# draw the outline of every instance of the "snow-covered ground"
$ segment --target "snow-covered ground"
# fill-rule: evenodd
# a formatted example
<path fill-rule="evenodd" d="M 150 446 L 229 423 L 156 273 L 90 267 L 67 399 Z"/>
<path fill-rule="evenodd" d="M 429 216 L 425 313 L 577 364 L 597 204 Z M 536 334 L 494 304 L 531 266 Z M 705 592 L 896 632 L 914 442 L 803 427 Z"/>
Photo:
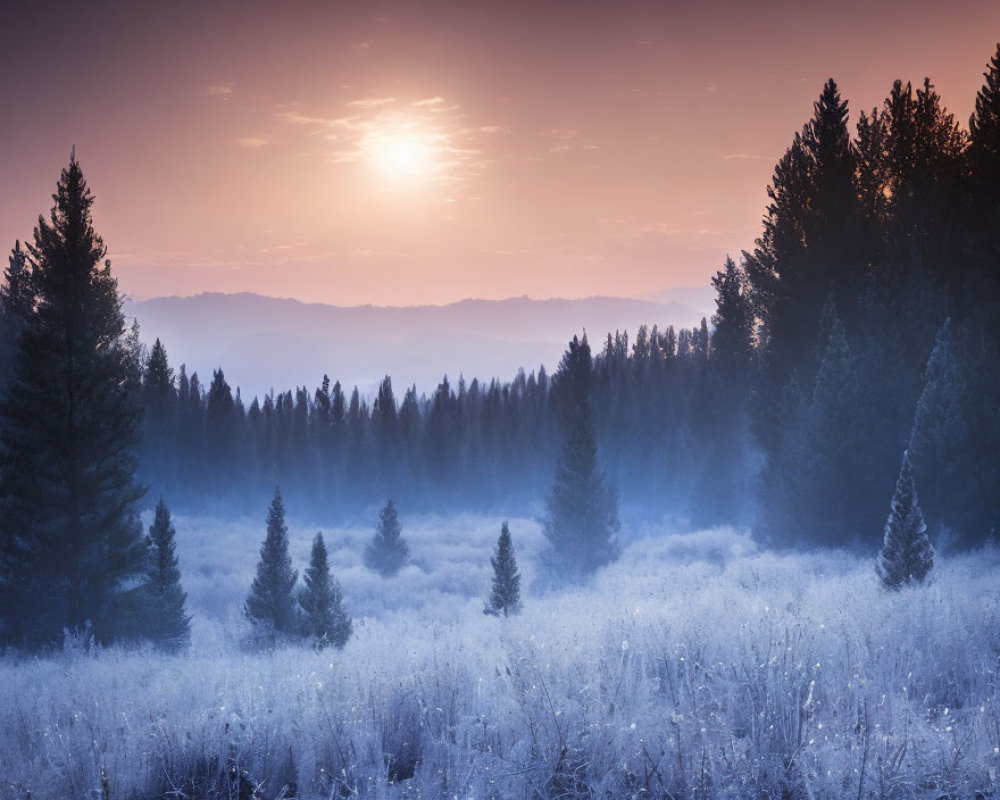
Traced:
<path fill-rule="evenodd" d="M 257 655 L 241 650 L 239 608 L 251 581 L 264 524 L 177 518 L 178 551 L 195 623 L 191 653 L 175 658 L 140 649 L 0 662 L 0 798 L 100 798 L 103 780 L 111 797 L 238 797 L 240 775 L 270 799 L 291 779 L 303 798 L 360 797 L 490 798 L 621 797 L 970 797 L 1000 794 L 1000 552 L 940 557 L 930 585 L 891 594 L 880 589 L 870 560 L 838 552 L 783 556 L 757 550 L 747 536 L 724 529 L 674 537 L 654 528 L 631 532 L 622 559 L 583 588 L 538 595 L 531 591 L 533 564 L 543 541 L 536 522 L 512 518 L 510 527 L 527 588 L 523 615 L 506 621 L 481 614 L 490 579 L 489 560 L 502 520 L 473 517 L 402 519 L 413 562 L 392 580 L 365 571 L 360 554 L 371 530 L 325 530 L 332 565 L 355 621 L 355 635 L 342 652 L 293 648 Z M 291 524 L 293 561 L 302 569 L 315 528 Z"/>

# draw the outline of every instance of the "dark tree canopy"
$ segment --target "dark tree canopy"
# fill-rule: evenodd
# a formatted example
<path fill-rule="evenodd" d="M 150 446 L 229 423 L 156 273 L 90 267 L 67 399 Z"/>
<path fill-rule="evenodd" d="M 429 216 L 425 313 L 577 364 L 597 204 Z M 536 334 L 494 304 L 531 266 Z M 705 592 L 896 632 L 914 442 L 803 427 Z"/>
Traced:
<path fill-rule="evenodd" d="M 126 329 L 117 284 L 105 259 L 106 249 L 93 227 L 91 209 L 94 201 L 74 154 L 59 180 L 49 221 L 40 216 L 28 254 L 32 265 L 33 308 L 25 319 L 13 376 L 0 406 L 0 584 L 3 588 L 0 608 L 5 640 L 44 644 L 59 639 L 64 628 L 82 628 L 89 620 L 99 641 L 115 639 L 127 614 L 126 583 L 142 574 L 145 553 L 137 506 L 145 491 L 135 481 L 140 424 L 138 344 Z"/>

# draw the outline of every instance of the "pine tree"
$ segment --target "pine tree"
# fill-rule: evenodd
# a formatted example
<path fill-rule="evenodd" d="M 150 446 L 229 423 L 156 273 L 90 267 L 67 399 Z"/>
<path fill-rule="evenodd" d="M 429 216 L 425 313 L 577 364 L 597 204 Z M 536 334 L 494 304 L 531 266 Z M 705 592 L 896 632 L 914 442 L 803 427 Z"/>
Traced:
<path fill-rule="evenodd" d="M 147 638 L 159 644 L 166 650 L 178 650 L 188 646 L 190 639 L 190 617 L 185 611 L 186 595 L 181 586 L 179 565 L 175 550 L 175 532 L 169 511 L 162 498 L 159 499 L 147 541 L 148 553 L 147 578 L 144 586 L 145 602 L 143 606 L 146 615 L 143 623 Z"/>
<path fill-rule="evenodd" d="M 207 477 L 217 491 L 224 494 L 235 489 L 234 474 L 238 432 L 238 416 L 231 389 L 225 378 L 223 371 L 220 367 L 213 372 L 213 378 L 209 388 L 205 405 L 205 430 L 206 464 L 209 468 Z"/>
<path fill-rule="evenodd" d="M 288 548 L 288 531 L 285 521 L 285 510 L 280 491 L 277 487 L 267 515 L 267 532 L 260 551 L 260 558 L 250 594 L 244 605 L 244 616 L 256 627 L 257 631 L 266 641 L 273 643 L 279 636 L 293 633 L 296 625 L 294 590 L 298 573 L 292 569 Z"/>
<path fill-rule="evenodd" d="M 619 527 L 616 496 L 608 485 L 598 462 L 597 446 L 589 403 L 592 369 L 590 348 L 585 334 L 582 340 L 574 337 L 562 359 L 554 380 L 553 399 L 561 424 L 563 437 L 551 492 L 546 505 L 542 528 L 550 546 L 546 555 L 551 579 L 557 582 L 579 581 L 618 557 L 617 535 Z"/>
<path fill-rule="evenodd" d="M 344 608 L 342 592 L 339 583 L 329 572 L 326 547 L 321 533 L 317 533 L 312 546 L 309 566 L 303 576 L 304 586 L 299 595 L 299 604 L 305 616 L 304 624 L 307 635 L 313 637 L 318 647 L 333 645 L 339 649 L 345 645 L 352 632 L 352 620 Z"/>
<path fill-rule="evenodd" d="M 996 458 L 1000 442 L 1000 427 L 997 423 L 997 410 L 1000 406 L 1000 383 L 996 369 L 989 366 L 1000 363 L 999 344 L 979 334 L 974 319 L 958 324 L 947 320 L 939 332 L 925 371 L 925 383 L 914 415 L 909 451 L 915 479 L 920 482 L 926 518 L 936 533 L 944 528 L 964 546 L 978 545 L 1000 527 L 1000 466 Z"/>
<path fill-rule="evenodd" d="M 990 179 L 1000 182 L 1000 42 L 995 53 L 992 57 L 984 75 L 985 82 L 977 93 L 974 112 L 970 120 L 969 130 L 970 136 L 970 156 L 976 169 L 991 169 Z"/>
<path fill-rule="evenodd" d="M 172 452 L 177 431 L 177 391 L 175 387 L 173 370 L 169 366 L 166 350 L 160 340 L 156 339 L 145 365 L 142 382 L 142 391 L 144 414 L 143 463 L 144 475 L 151 481 L 160 486 L 172 478 L 173 466 Z"/>
<path fill-rule="evenodd" d="M 969 172 L 969 200 L 966 211 L 969 233 L 966 239 L 967 259 L 971 267 L 966 293 L 965 304 L 982 309 L 986 336 L 994 341 L 1000 341 L 1000 43 L 984 74 L 985 82 L 977 94 L 974 114 L 970 121 L 970 140 L 967 156 Z"/>
<path fill-rule="evenodd" d="M 0 595 L 0 636 L 10 641 L 43 644 L 59 639 L 63 628 L 82 628 L 89 619 L 99 640 L 115 639 L 126 598 L 126 585 L 142 573 L 145 553 L 137 504 L 145 492 L 135 481 L 141 412 L 135 384 L 137 352 L 125 325 L 120 298 L 103 243 L 92 225 L 91 208 L 94 201 L 74 153 L 58 184 L 49 222 L 40 216 L 29 251 L 36 300 L 22 332 L 15 370 L 0 409 Z"/>
<path fill-rule="evenodd" d="M 0 285 L 0 394 L 2 394 L 12 370 L 22 330 L 33 309 L 34 301 L 34 289 L 26 252 L 21 248 L 21 243 L 17 240 L 9 258 L 9 264 L 3 275 L 3 281 Z"/>
<path fill-rule="evenodd" d="M 890 512 L 885 526 L 883 543 L 876 566 L 878 574 L 884 586 L 890 589 L 900 589 L 903 585 L 923 581 L 934 565 L 934 551 L 926 532 L 926 526 L 918 501 L 917 493 L 911 470 L 908 450 L 904 452 L 901 469 L 891 503 Z"/>
<path fill-rule="evenodd" d="M 745 271 L 727 256 L 723 270 L 716 273 L 711 282 L 716 292 L 716 312 L 712 318 L 714 332 L 711 338 L 711 355 L 714 367 L 730 391 L 738 394 L 749 374 L 753 351 L 754 317 L 748 294 L 749 290 Z"/>
<path fill-rule="evenodd" d="M 409 552 L 409 546 L 401 536 L 401 527 L 394 502 L 390 498 L 379 514 L 379 521 L 375 535 L 366 547 L 364 554 L 364 562 L 367 567 L 386 577 L 394 576 L 406 562 Z"/>
<path fill-rule="evenodd" d="M 520 590 L 520 576 L 518 571 L 508 524 L 504 520 L 500 533 L 495 554 L 490 560 L 494 571 L 491 591 L 488 603 L 484 610 L 485 614 L 505 617 L 517 614 L 521 611 Z"/>

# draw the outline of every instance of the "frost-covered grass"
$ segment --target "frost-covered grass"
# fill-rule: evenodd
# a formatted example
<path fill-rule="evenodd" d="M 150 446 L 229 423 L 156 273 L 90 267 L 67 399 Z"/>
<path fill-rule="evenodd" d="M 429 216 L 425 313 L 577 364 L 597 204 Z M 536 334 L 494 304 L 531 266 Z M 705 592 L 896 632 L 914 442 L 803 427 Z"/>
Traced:
<path fill-rule="evenodd" d="M 499 520 L 470 518 L 402 520 L 415 562 L 393 580 L 373 576 L 359 565 L 368 530 L 329 531 L 331 561 L 356 620 L 356 634 L 343 651 L 282 650 L 257 656 L 240 650 L 238 610 L 251 576 L 264 526 L 177 519 L 178 546 L 196 625 L 192 652 L 180 657 L 111 649 L 95 654 L 0 663 L 0 798 L 70 798 L 111 797 L 235 797 L 258 782 L 262 797 L 273 798 L 286 781 L 296 780 L 301 797 L 435 798 L 1000 797 L 1000 554 L 993 550 L 941 559 L 930 586 L 889 594 L 879 589 L 871 562 L 838 552 L 786 556 L 757 551 L 746 536 L 723 530 L 671 537 L 650 528 L 586 588 L 526 597 L 524 614 L 508 621 L 481 614 Z M 512 519 L 511 530 L 526 580 L 542 540 L 535 524 Z M 314 528 L 292 526 L 293 556 L 301 566 Z"/>

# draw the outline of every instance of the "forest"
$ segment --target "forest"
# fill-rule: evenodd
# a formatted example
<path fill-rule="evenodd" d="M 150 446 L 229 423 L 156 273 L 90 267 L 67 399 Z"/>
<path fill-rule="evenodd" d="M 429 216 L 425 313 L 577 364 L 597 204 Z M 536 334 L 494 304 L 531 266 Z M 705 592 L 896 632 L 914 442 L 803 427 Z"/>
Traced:
<path fill-rule="evenodd" d="M 232 391 L 221 364 L 208 381 L 169 361 L 169 341 L 145 347 L 122 313 L 122 297 L 92 216 L 93 197 L 74 152 L 29 243 L 14 245 L 0 288 L 0 668 L 0 798 L 56 797 L 581 797 L 988 797 L 1000 792 L 996 542 L 1000 508 L 1000 52 L 997 46 L 967 127 L 956 121 L 931 83 L 894 82 L 882 106 L 853 115 L 831 78 L 773 171 L 760 237 L 716 272 L 716 314 L 689 331 L 651 323 L 634 332 L 567 332 L 568 348 L 556 370 L 522 371 L 512 378 L 448 376 L 430 393 L 383 380 L 373 398 L 330 378 L 248 399 Z M 246 521 L 267 512 L 255 573 Z"/>

